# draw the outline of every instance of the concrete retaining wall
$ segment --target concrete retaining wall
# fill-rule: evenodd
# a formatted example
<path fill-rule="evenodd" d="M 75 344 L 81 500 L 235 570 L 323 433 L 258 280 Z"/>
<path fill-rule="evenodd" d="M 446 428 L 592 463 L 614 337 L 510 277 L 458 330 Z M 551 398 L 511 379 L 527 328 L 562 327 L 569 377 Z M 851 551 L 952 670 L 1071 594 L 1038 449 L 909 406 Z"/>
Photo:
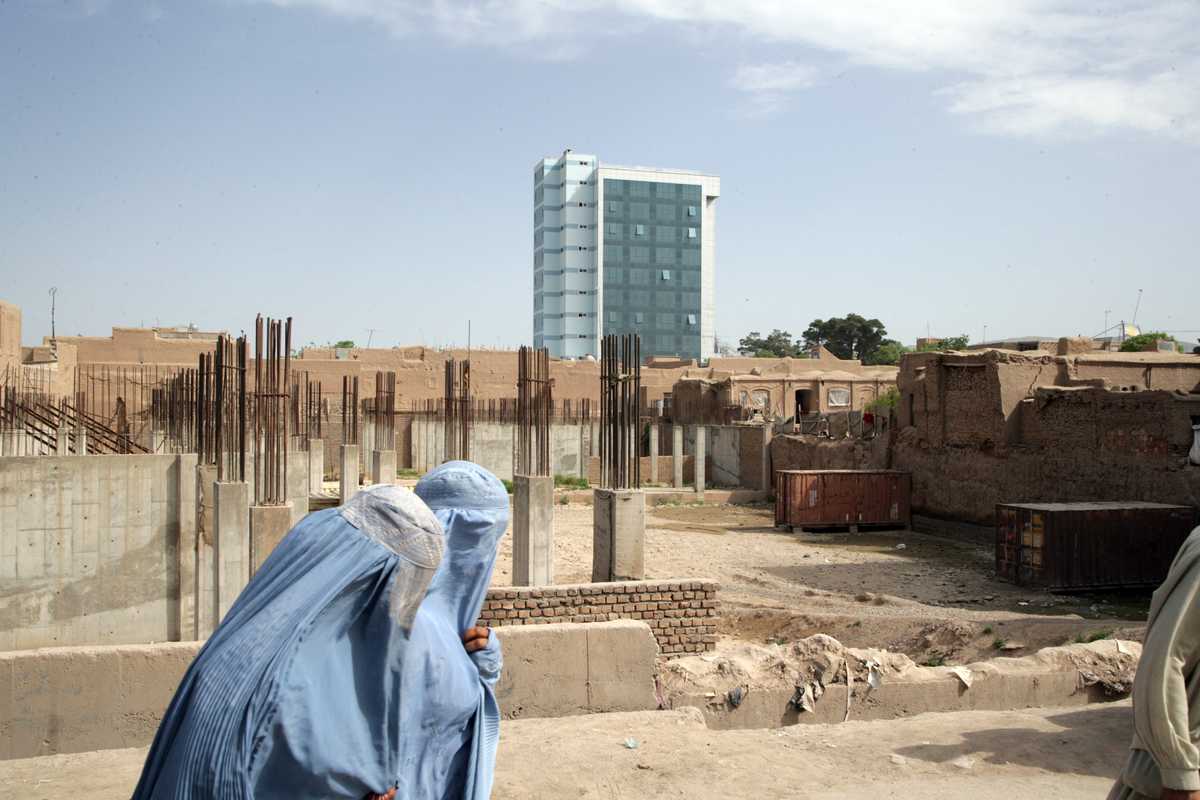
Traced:
<path fill-rule="evenodd" d="M 96 750 L 149 745 L 178 683 L 203 643 L 188 642 L 167 644 L 53 648 L 0 653 L 0 760 Z M 645 622 L 620 621 L 591 625 L 549 625 L 536 628 L 507 628 L 497 631 L 503 644 L 505 667 L 496 692 L 506 718 L 570 715 L 598 711 L 628 711 L 656 709 L 654 682 L 657 647 Z"/>
<path fill-rule="evenodd" d="M 5 588 L 0 600 L 0 651 L 96 642 L 126 643 L 176 639 L 180 629 L 180 585 L 179 542 L 194 540 L 196 515 L 196 455 L 141 455 L 53 456 L 0 459 L 0 580 Z"/>
<path fill-rule="evenodd" d="M 516 427 L 508 423 L 475 422 L 471 428 L 470 459 L 487 468 L 503 479 L 511 480 L 513 473 L 513 460 Z M 594 453 L 595 426 L 588 424 L 556 424 L 550 426 L 551 438 L 551 472 L 555 475 L 585 476 L 589 457 Z M 411 451 L 407 462 L 414 469 L 424 472 L 437 466 L 444 460 L 444 425 L 442 421 L 426 417 L 413 417 L 410 432 Z"/>

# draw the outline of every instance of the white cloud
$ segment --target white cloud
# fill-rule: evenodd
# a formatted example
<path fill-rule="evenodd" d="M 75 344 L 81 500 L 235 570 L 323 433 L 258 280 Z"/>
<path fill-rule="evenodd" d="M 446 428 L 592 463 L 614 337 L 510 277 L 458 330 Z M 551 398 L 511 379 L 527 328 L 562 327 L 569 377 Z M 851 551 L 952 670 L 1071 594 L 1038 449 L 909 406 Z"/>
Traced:
<path fill-rule="evenodd" d="M 340 16 L 377 23 L 397 35 L 431 31 L 458 43 L 497 46 L 528 45 L 521 52 L 545 50 L 560 56 L 582 52 L 595 37 L 634 34 L 652 25 L 717 36 L 732 36 L 779 51 L 794 47 L 806 62 L 823 55 L 854 65 L 945 74 L 944 96 L 952 113 L 973 119 L 989 130 L 1016 135 L 1074 134 L 1124 129 L 1200 143 L 1200 3 L 1192 0 L 867 0 L 855 3 L 824 0 L 427 0 L 252 0 L 281 6 L 315 8 Z M 795 60 L 740 66 L 730 82 L 760 106 L 777 108 L 787 93 L 811 86 L 817 74 Z"/>
<path fill-rule="evenodd" d="M 770 63 L 754 65 L 744 65 L 738 68 L 731 82 L 734 87 L 747 92 L 784 92 L 807 88 L 815 84 L 817 73 L 816 68 L 789 61 L 781 63 Z"/>
<path fill-rule="evenodd" d="M 781 110 L 786 104 L 786 96 L 790 93 L 815 86 L 819 72 L 814 67 L 792 61 L 776 63 L 768 63 L 740 66 L 730 81 L 730 85 L 746 94 L 746 103 L 742 110 L 749 116 L 769 116 Z"/>

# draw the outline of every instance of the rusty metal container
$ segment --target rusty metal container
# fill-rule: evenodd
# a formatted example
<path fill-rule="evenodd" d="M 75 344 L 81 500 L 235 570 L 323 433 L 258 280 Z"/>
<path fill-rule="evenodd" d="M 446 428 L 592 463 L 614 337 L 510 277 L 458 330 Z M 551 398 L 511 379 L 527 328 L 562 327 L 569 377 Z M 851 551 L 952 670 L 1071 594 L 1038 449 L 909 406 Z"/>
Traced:
<path fill-rule="evenodd" d="M 996 518 L 996 568 L 998 577 L 1017 584 L 1061 591 L 1154 588 L 1162 582 L 1180 545 L 1197 524 L 1197 511 L 1191 507 L 1142 502 L 1082 502 L 1058 503 L 997 504 Z"/>
<path fill-rule="evenodd" d="M 853 526 L 908 527 L 910 520 L 911 477 L 908 473 L 891 470 L 780 470 L 775 473 L 775 523 L 793 529 L 799 527 Z"/>

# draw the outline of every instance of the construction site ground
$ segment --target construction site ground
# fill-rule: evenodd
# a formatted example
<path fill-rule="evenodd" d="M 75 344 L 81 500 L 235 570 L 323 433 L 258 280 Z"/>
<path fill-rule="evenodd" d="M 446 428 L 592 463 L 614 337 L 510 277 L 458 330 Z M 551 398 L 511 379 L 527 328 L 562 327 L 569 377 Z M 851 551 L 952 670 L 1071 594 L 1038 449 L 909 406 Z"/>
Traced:
<path fill-rule="evenodd" d="M 645 566 L 647 579 L 710 578 L 720 581 L 722 644 L 792 642 L 821 632 L 855 648 L 882 648 L 907 655 L 920 665 L 963 664 L 995 657 L 1028 655 L 1043 647 L 1113 637 L 1141 641 L 1150 592 L 1146 591 L 1118 596 L 1058 595 L 1005 583 L 995 577 L 993 552 L 987 545 L 903 531 L 804 533 L 775 529 L 771 506 L 675 505 L 646 508 Z M 555 506 L 555 582 L 591 581 L 592 506 L 573 503 Z M 509 535 L 504 540 L 492 584 L 510 585 L 512 541 Z"/>
<path fill-rule="evenodd" d="M 874 797 L 896 800 L 1049 798 L 1079 800 L 1103 797 L 1124 760 L 1132 722 L 1129 704 L 1125 701 L 1080 709 L 926 714 L 898 720 L 731 731 L 708 730 L 696 709 L 523 720 L 503 723 L 493 797 L 499 800 L 534 798 L 580 798 L 585 800 L 787 798 L 791 800 L 847 800 Z M 36 800 L 82 795 L 94 800 L 117 800 L 129 797 L 145 757 L 144 747 L 0 762 L 0 797 Z"/>

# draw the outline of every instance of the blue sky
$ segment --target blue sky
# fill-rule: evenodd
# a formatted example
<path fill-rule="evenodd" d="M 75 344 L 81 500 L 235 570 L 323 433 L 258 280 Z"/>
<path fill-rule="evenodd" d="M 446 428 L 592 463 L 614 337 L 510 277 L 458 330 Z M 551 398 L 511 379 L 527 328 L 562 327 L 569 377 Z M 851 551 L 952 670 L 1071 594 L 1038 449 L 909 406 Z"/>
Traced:
<path fill-rule="evenodd" d="M 515 345 L 531 338 L 532 172 L 535 161 L 569 146 L 610 163 L 697 168 L 723 177 L 717 221 L 717 333 L 731 343 L 751 329 L 802 331 L 810 320 L 854 312 L 883 320 L 891 335 L 909 343 L 927 330 L 946 335 L 1091 334 L 1131 313 L 1142 288 L 1139 324 L 1184 332 L 1200 330 L 1200 205 L 1200 6 L 1190 0 L 1141 3 L 1004 1 L 840 4 L 805 0 L 440 0 L 221 0 L 192 2 L 0 0 L 0 298 L 23 306 L 26 344 L 49 333 L 48 289 L 58 286 L 58 332 L 102 336 L 114 325 L 196 324 L 204 328 L 249 329 L 256 313 L 295 316 L 299 342 L 374 338 L 374 345 L 465 343 L 469 318 L 475 345 Z"/>

